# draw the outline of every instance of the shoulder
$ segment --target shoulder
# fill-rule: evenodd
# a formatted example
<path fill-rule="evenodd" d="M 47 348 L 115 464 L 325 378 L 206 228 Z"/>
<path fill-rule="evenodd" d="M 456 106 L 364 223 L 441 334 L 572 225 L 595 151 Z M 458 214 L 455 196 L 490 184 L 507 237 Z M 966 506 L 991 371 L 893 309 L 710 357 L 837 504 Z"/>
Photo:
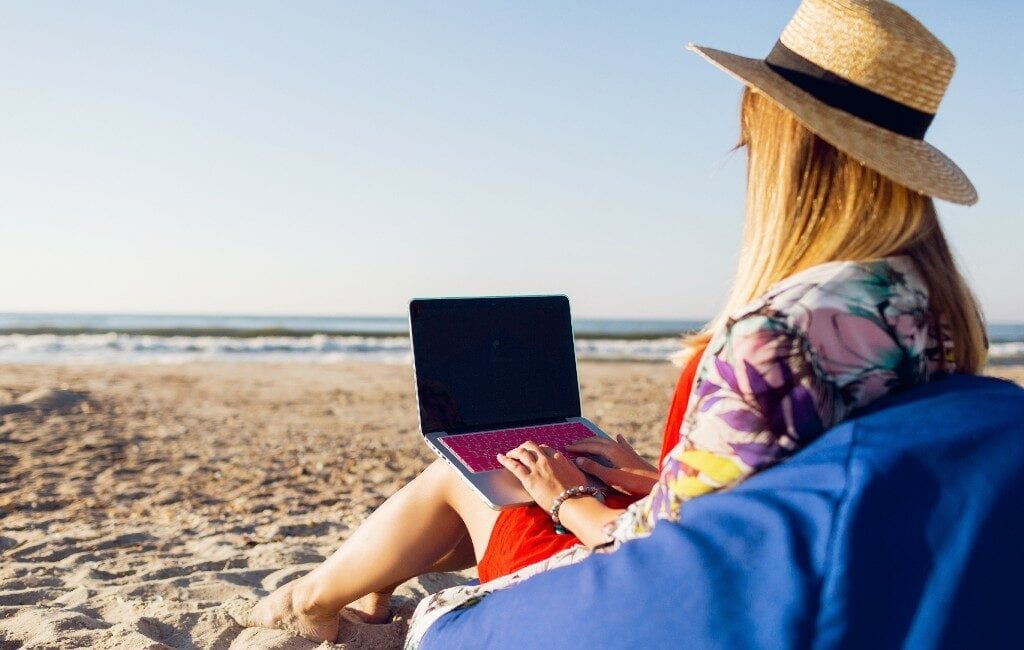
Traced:
<path fill-rule="evenodd" d="M 890 257 L 866 262 L 835 262 L 814 267 L 776 284 L 763 296 L 738 311 L 730 320 L 723 338 L 748 353 L 772 333 L 778 347 L 788 350 L 791 363 L 803 362 L 817 378 L 832 387 L 840 404 L 852 409 L 887 393 L 893 386 L 916 384 L 927 376 L 926 348 L 931 320 L 927 288 L 910 259 L 905 257 Z"/>
<path fill-rule="evenodd" d="M 811 342 L 833 339 L 851 326 L 890 331 L 908 317 L 918 326 L 928 322 L 928 291 L 909 258 L 899 256 L 859 262 L 843 261 L 827 263 L 807 269 L 776 284 L 761 297 L 749 303 L 731 316 L 730 323 L 744 330 L 743 321 L 784 330 L 805 337 Z"/>

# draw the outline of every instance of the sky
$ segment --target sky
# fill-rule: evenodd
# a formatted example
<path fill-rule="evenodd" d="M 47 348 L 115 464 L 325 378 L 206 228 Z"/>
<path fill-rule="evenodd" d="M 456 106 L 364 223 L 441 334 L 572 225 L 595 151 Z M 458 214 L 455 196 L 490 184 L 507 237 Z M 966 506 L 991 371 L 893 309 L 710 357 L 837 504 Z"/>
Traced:
<path fill-rule="evenodd" d="M 0 261 L 0 311 L 259 314 L 401 315 L 412 296 L 566 293 L 577 317 L 706 318 L 721 307 L 736 262 L 744 193 L 744 154 L 734 151 L 740 85 L 684 48 L 689 41 L 763 58 L 799 3 L 794 0 L 677 0 L 673 2 L 12 2 L 0 0 Z M 992 321 L 1024 321 L 1024 219 L 1015 196 L 1021 185 L 1024 62 L 1019 44 L 1024 2 L 907 0 L 901 2 L 956 53 L 959 67 L 927 138 L 961 166 L 978 187 L 981 202 L 970 209 L 939 202 L 940 216 L 965 273 Z"/>

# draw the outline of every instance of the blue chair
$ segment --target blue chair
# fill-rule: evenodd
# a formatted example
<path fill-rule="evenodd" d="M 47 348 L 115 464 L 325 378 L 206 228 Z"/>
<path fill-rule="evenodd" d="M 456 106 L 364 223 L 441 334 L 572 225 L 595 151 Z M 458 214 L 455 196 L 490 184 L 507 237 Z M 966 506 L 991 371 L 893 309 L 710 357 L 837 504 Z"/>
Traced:
<path fill-rule="evenodd" d="M 533 577 L 514 587 L 494 593 L 475 606 L 445 615 L 426 633 L 423 648 L 807 648 L 927 648 L 1024 647 L 1024 390 L 1002 380 L 957 375 L 906 391 L 831 430 L 787 462 L 755 476 L 734 489 L 687 503 L 681 523 L 659 525 L 650 537 L 625 544 L 618 552 Z"/>

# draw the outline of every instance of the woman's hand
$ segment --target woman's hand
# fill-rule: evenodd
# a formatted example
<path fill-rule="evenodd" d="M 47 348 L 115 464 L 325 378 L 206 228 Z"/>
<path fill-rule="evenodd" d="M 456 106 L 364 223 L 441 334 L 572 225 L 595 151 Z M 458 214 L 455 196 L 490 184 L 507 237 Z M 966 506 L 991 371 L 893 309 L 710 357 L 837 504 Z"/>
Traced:
<path fill-rule="evenodd" d="M 584 471 L 600 479 L 615 490 L 632 495 L 647 495 L 660 478 L 658 470 L 639 455 L 622 435 L 618 435 L 616 442 L 599 435 L 577 441 L 567 446 L 566 450 L 576 454 L 586 454 L 602 456 L 611 462 L 612 467 L 607 467 L 589 458 L 577 458 L 576 463 Z"/>
<path fill-rule="evenodd" d="M 586 476 L 562 454 L 546 445 L 540 445 L 529 441 L 504 454 L 497 454 L 498 461 L 518 478 L 536 503 L 546 510 L 550 509 L 556 497 L 568 488 L 586 484 Z"/>

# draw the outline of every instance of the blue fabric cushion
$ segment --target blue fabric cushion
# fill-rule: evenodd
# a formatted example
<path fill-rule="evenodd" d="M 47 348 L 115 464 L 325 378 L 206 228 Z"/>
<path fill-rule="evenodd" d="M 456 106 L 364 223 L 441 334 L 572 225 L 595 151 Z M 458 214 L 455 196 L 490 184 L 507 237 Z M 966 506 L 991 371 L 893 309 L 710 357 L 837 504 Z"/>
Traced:
<path fill-rule="evenodd" d="M 680 524 L 661 523 L 650 537 L 625 544 L 618 552 L 539 575 L 440 619 L 425 636 L 424 648 L 754 648 L 1003 647 L 1024 642 L 1024 389 L 992 378 L 954 376 L 912 389 L 835 428 L 788 461 L 755 476 L 734 489 L 687 503 Z"/>

